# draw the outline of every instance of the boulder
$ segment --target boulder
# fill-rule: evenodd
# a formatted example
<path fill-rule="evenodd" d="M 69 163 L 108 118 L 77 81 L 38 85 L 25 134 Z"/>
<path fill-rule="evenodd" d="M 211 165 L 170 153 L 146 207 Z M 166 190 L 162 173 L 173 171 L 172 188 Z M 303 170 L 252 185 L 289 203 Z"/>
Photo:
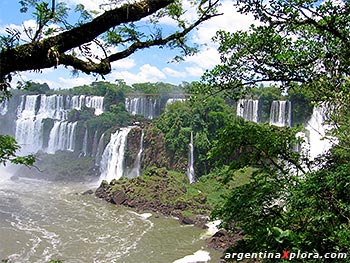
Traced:
<path fill-rule="evenodd" d="M 112 194 L 112 199 L 113 203 L 114 203 L 118 205 L 120 205 L 127 201 L 128 197 L 126 195 L 123 191 L 118 190 L 116 191 Z"/>

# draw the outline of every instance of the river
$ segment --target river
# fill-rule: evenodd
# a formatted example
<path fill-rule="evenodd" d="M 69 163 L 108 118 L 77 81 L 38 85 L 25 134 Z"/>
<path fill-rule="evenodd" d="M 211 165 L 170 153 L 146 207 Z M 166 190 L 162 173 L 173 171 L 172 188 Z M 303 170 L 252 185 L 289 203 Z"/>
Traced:
<path fill-rule="evenodd" d="M 96 187 L 96 184 L 71 182 L 54 182 L 32 179 L 20 178 L 12 181 L 9 174 L 0 171 L 0 259 L 7 259 L 12 263 L 42 263 L 47 262 L 51 259 L 58 259 L 66 263 L 87 263 L 92 262 L 105 263 L 158 263 L 219 262 L 220 253 L 215 251 L 208 251 L 205 246 L 204 236 L 206 231 L 190 226 L 181 226 L 175 219 L 146 213 L 140 214 L 122 207 L 118 207 L 97 198 L 93 195 L 80 195 L 84 191 Z"/>

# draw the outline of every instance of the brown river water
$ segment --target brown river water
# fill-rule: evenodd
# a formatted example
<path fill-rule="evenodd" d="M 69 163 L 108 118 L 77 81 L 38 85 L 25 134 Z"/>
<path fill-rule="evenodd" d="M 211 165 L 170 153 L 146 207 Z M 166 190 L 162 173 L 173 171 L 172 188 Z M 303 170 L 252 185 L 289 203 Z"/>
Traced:
<path fill-rule="evenodd" d="M 17 180 L 10 180 L 10 174 L 0 171 L 0 259 L 8 259 L 10 263 L 44 263 L 52 259 L 61 260 L 65 263 L 87 263 L 91 262 L 106 263 L 160 263 L 219 262 L 221 253 L 206 249 L 204 238 L 208 235 L 207 231 L 190 226 L 182 226 L 174 219 L 147 213 L 140 214 L 122 207 L 117 207 L 97 198 L 93 195 L 80 195 L 86 190 L 96 188 L 96 183 L 54 182 L 21 178 Z"/>

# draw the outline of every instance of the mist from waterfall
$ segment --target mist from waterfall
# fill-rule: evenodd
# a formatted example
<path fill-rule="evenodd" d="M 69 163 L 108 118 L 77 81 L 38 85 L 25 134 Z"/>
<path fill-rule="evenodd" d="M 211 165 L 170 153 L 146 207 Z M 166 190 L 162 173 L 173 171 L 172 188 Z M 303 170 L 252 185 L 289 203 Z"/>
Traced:
<path fill-rule="evenodd" d="M 127 137 L 128 134 L 133 127 L 125 127 L 121 128 L 111 135 L 110 141 L 107 145 L 102 155 L 102 158 L 100 164 L 100 173 L 101 171 L 100 181 L 105 180 L 109 182 L 115 179 L 120 179 L 124 175 L 125 167 L 125 152 Z"/>

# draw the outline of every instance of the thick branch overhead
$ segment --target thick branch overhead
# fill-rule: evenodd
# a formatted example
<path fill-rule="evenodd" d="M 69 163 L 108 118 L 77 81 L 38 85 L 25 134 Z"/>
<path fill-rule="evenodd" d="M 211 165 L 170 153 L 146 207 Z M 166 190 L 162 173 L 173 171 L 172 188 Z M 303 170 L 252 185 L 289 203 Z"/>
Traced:
<path fill-rule="evenodd" d="M 162 9 L 175 2 L 174 0 L 143 0 L 132 4 L 125 4 L 121 6 L 105 12 L 91 21 L 48 38 L 11 48 L 1 50 L 0 55 L 0 74 L 2 78 L 10 73 L 18 71 L 35 70 L 53 67 L 60 65 L 71 66 L 86 73 L 108 74 L 111 70 L 110 62 L 124 58 L 136 51 L 136 50 L 156 45 L 163 45 L 171 41 L 184 36 L 197 25 L 213 16 L 209 14 L 205 14 L 192 25 L 165 38 L 145 41 L 137 41 L 132 44 L 123 51 L 116 53 L 104 58 L 98 63 L 82 60 L 71 54 L 64 53 L 81 46 L 92 41 L 110 29 L 120 25 L 134 22 L 146 17 Z"/>

